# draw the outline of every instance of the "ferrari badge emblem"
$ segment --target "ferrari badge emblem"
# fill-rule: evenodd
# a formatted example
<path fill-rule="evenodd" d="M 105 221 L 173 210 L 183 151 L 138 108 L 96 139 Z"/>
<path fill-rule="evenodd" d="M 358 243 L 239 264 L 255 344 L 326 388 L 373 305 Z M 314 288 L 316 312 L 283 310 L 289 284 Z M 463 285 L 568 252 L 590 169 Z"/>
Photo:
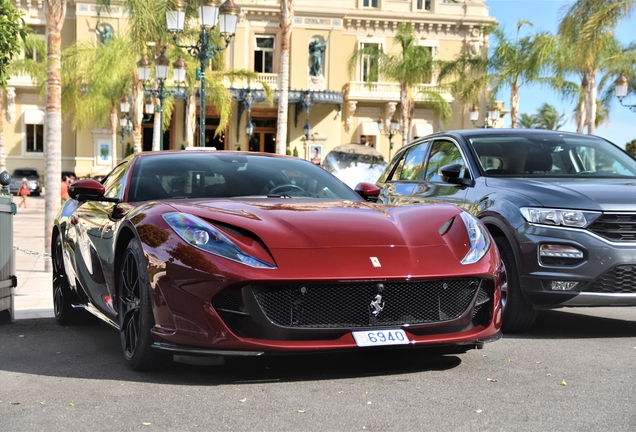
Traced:
<path fill-rule="evenodd" d="M 370 307 L 371 313 L 374 316 L 378 316 L 380 312 L 382 312 L 383 309 L 385 304 L 382 299 L 382 296 L 379 294 L 377 294 L 374 300 L 370 303 Z"/>
<path fill-rule="evenodd" d="M 378 258 L 376 257 L 370 257 L 370 259 L 374 267 L 381 267 L 381 264 Z"/>

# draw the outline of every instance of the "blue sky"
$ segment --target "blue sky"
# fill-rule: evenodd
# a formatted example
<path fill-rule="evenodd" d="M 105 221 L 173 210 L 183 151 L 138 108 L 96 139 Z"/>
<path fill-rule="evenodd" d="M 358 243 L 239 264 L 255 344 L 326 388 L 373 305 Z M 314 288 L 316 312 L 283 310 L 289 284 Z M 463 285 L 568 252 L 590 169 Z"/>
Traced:
<path fill-rule="evenodd" d="M 557 27 L 564 10 L 573 0 L 568 1 L 560 0 L 487 0 L 486 4 L 490 9 L 490 15 L 498 20 L 505 27 L 506 35 L 515 35 L 517 21 L 524 19 L 533 23 L 533 28 L 525 27 L 527 33 L 537 31 L 549 31 L 556 33 Z M 557 93 L 549 89 L 536 86 L 525 86 L 520 89 L 520 113 L 534 114 L 540 105 L 547 102 L 555 106 L 560 112 L 565 113 L 569 122 L 560 130 L 569 131 L 576 131 L 576 126 L 571 118 L 575 102 L 562 100 Z M 610 123 L 597 128 L 596 134 L 605 138 L 624 148 L 626 143 L 636 138 L 636 113 L 622 106 L 615 99 L 610 112 Z M 626 43 L 636 41 L 636 14 L 633 14 L 628 20 L 624 20 L 618 29 L 617 36 L 621 42 Z M 499 93 L 497 99 L 505 102 L 506 109 L 510 109 L 510 102 L 509 91 Z M 636 104 L 636 97 L 627 97 L 624 102 L 630 104 Z M 504 118 L 504 126 L 510 126 L 510 118 L 508 114 Z"/>

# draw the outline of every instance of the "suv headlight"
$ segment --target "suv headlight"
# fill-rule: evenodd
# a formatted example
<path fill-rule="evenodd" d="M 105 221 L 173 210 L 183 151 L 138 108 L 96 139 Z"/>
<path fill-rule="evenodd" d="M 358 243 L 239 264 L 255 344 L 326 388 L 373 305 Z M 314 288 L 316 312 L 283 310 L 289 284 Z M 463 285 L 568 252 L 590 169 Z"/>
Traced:
<path fill-rule="evenodd" d="M 574 210 L 539 208 L 524 207 L 520 209 L 521 213 L 526 220 L 531 223 L 545 225 L 581 228 L 585 228 L 595 221 L 602 214 L 599 212 L 594 212 Z"/>
<path fill-rule="evenodd" d="M 198 217 L 183 213 L 171 212 L 163 215 L 164 220 L 169 224 L 180 237 L 194 247 L 215 255 L 249 266 L 254 268 L 271 269 L 275 269 L 276 266 L 263 261 L 244 252 L 226 236 L 219 230 L 212 225 Z"/>
<path fill-rule="evenodd" d="M 476 218 L 472 214 L 465 212 L 461 212 L 459 215 L 463 222 L 467 230 L 470 247 L 468 252 L 462 260 L 460 264 L 472 264 L 478 262 L 489 250 L 491 243 L 490 235 L 484 225 Z"/>

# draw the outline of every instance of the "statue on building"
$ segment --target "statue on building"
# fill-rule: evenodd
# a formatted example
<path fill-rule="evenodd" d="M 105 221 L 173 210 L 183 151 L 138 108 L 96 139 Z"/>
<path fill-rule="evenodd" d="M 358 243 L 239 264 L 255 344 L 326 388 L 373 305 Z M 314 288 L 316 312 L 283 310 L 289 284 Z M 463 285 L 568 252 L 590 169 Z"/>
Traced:
<path fill-rule="evenodd" d="M 310 75 L 316 77 L 321 76 L 322 72 L 324 55 L 326 47 L 330 38 L 331 32 L 333 31 L 333 27 L 329 33 L 328 37 L 325 41 L 321 43 L 319 39 L 315 38 L 309 45 L 309 52 L 312 62 L 310 70 Z"/>
<path fill-rule="evenodd" d="M 114 35 L 114 29 L 111 24 L 106 23 L 102 23 L 98 20 L 95 30 L 99 34 L 99 39 L 102 43 L 107 44 L 111 40 Z"/>

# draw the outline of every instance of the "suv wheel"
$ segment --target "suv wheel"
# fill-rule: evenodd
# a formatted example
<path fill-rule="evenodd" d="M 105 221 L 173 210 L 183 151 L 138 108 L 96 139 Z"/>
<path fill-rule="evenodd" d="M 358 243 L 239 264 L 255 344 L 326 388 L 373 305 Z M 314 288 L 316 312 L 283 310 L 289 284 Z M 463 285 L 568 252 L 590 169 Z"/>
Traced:
<path fill-rule="evenodd" d="M 501 237 L 496 237 L 495 242 L 500 252 L 504 268 L 504 272 L 502 278 L 502 304 L 503 308 L 502 329 L 503 333 L 519 333 L 524 332 L 530 329 L 536 320 L 537 313 L 531 305 L 527 304 L 523 297 L 521 292 L 518 271 L 512 249 L 507 240 Z"/>

